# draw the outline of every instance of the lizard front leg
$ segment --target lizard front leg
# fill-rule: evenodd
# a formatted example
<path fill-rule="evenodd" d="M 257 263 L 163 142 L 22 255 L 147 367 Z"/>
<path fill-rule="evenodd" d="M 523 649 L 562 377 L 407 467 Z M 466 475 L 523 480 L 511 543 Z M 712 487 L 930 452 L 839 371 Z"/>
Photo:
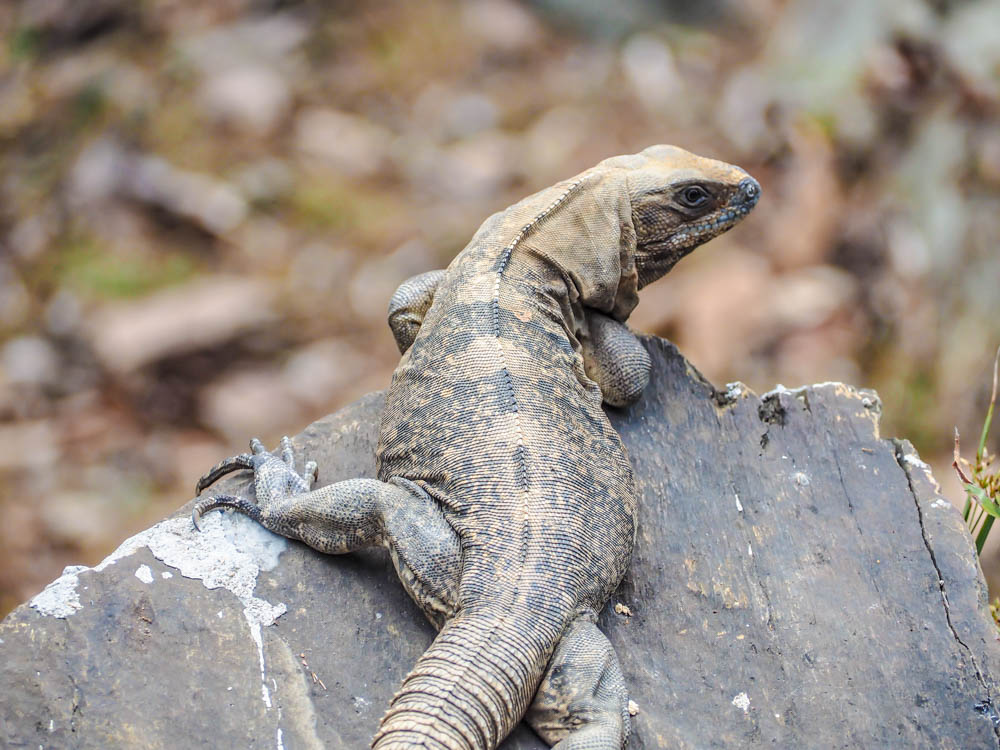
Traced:
<path fill-rule="evenodd" d="M 286 537 L 299 540 L 324 553 L 341 554 L 374 545 L 387 546 L 403 585 L 432 622 L 439 627 L 455 611 L 461 562 L 461 549 L 458 535 L 446 521 L 439 505 L 417 485 L 404 479 L 387 482 L 364 478 L 352 479 L 311 490 L 316 470 L 316 464 L 308 461 L 301 475 L 296 470 L 291 440 L 283 437 L 281 456 L 269 453 L 257 439 L 251 441 L 252 453 L 222 462 L 198 482 L 199 491 L 227 471 L 250 467 L 254 472 L 256 502 L 229 495 L 208 496 L 195 505 L 191 515 L 196 526 L 205 513 L 218 508 L 229 508 L 252 518 L 269 530 Z"/>
<path fill-rule="evenodd" d="M 432 303 L 437 286 L 445 274 L 445 270 L 435 270 L 412 277 L 399 286 L 390 300 L 388 312 L 388 322 L 401 354 L 407 351 L 416 337 L 424 318 Z"/>
<path fill-rule="evenodd" d="M 649 381 L 651 366 L 649 355 L 633 333 L 624 324 L 593 310 L 588 310 L 587 315 L 589 334 L 582 339 L 582 351 L 586 375 L 600 386 L 604 402 L 615 407 L 627 406 L 637 401 Z"/>

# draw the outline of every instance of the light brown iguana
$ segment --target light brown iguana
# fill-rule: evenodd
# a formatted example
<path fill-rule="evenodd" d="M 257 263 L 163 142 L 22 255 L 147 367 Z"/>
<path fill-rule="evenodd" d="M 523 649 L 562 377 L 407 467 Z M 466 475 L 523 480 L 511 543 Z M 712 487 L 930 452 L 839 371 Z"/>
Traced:
<path fill-rule="evenodd" d="M 246 467 L 255 471 L 256 503 L 230 496 L 209 497 L 197 503 L 194 520 L 213 508 L 232 508 L 253 518 L 271 530 L 336 555 L 372 545 L 386 545 L 405 588 L 441 632 L 407 677 L 385 715 L 372 745 L 380 750 L 417 747 L 454 750 L 495 748 L 523 716 L 541 737 L 561 750 L 611 750 L 623 747 L 629 734 L 628 694 L 617 656 L 594 622 L 630 563 L 638 510 L 631 469 L 624 446 L 602 410 L 602 402 L 619 407 L 637 400 L 649 379 L 650 359 L 624 322 L 637 303 L 637 290 L 663 275 L 694 248 L 730 228 L 754 207 L 761 188 L 742 169 L 667 146 L 653 146 L 638 154 L 610 158 L 575 177 L 533 195 L 488 219 L 447 269 L 424 274 L 404 283 L 392 298 L 388 321 L 403 354 L 387 393 L 377 452 L 377 479 L 353 479 L 310 491 L 317 468 L 311 461 L 299 475 L 288 439 L 278 457 L 253 440 L 251 452 L 223 461 L 198 482 L 199 492 L 225 473 Z"/>

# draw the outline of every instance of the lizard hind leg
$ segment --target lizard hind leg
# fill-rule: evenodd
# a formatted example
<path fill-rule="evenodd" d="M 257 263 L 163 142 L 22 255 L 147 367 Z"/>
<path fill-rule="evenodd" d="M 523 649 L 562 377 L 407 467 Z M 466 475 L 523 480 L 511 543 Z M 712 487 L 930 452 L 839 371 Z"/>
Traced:
<path fill-rule="evenodd" d="M 627 689 L 618 659 L 609 641 L 589 617 L 580 616 L 570 623 L 557 646 L 533 701 L 524 718 L 538 734 L 556 750 L 620 750 L 625 746 L 630 730 Z"/>
<path fill-rule="evenodd" d="M 407 491 L 406 500 L 385 509 L 384 522 L 387 531 L 386 540 L 391 559 L 403 586 L 435 627 L 440 630 L 457 609 L 462 563 L 461 543 L 458 534 L 447 522 L 439 504 L 417 484 L 398 477 L 391 480 L 389 485 Z"/>

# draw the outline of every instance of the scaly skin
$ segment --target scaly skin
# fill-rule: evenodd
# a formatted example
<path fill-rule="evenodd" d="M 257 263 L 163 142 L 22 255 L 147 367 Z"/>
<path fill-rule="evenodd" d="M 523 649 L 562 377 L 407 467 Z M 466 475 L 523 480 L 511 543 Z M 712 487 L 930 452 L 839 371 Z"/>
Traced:
<path fill-rule="evenodd" d="M 563 750 L 610 750 L 624 747 L 629 729 L 626 688 L 615 653 L 593 623 L 630 564 L 638 505 L 626 450 L 602 410 L 602 402 L 621 406 L 637 400 L 649 378 L 649 358 L 624 323 L 637 302 L 638 289 L 664 274 L 689 251 L 731 227 L 755 205 L 760 186 L 741 169 L 667 146 L 654 146 L 638 154 L 611 158 L 572 179 L 535 194 L 488 219 L 446 270 L 427 273 L 402 284 L 390 304 L 389 322 L 403 355 L 387 394 L 377 453 L 377 480 L 351 480 L 308 492 L 311 477 L 296 474 L 288 446 L 279 460 L 255 444 L 253 453 L 225 461 L 206 475 L 199 489 L 230 469 L 255 469 L 257 507 L 227 496 L 203 499 L 194 511 L 195 520 L 214 507 L 230 507 L 249 514 L 270 529 L 330 553 L 342 553 L 375 543 L 387 546 L 404 586 L 441 632 L 397 692 L 372 744 L 380 750 L 420 747 L 448 750 L 493 749 L 523 716 L 545 740 Z"/>

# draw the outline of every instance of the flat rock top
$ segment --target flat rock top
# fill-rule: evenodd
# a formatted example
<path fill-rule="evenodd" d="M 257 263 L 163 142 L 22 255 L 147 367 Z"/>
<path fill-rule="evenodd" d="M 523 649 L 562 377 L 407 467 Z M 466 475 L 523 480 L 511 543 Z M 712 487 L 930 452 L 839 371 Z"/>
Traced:
<path fill-rule="evenodd" d="M 939 495 L 933 478 L 908 443 L 879 439 L 877 396 L 838 383 L 756 396 L 740 385 L 716 391 L 666 341 L 645 339 L 654 362 L 654 378 L 638 405 L 609 414 L 629 449 L 642 497 L 639 537 L 631 570 L 601 616 L 601 626 L 616 646 L 637 708 L 629 748 L 833 747 L 1000 747 L 997 710 L 1000 651 L 975 553 L 959 514 Z M 140 747 L 365 748 L 394 691 L 435 633 L 397 582 L 391 563 L 380 550 L 332 558 L 274 536 L 241 517 L 212 513 L 198 535 L 188 520 L 189 504 L 175 516 L 136 536 L 96 568 L 72 569 L 0 623 L 0 740 L 5 747 Z M 302 454 L 319 461 L 321 483 L 371 474 L 381 396 L 375 393 L 306 429 L 295 441 Z M 502 747 L 523 750 L 545 746 L 522 724 Z M 228 491 L 249 491 L 246 479 L 233 479 Z"/>

